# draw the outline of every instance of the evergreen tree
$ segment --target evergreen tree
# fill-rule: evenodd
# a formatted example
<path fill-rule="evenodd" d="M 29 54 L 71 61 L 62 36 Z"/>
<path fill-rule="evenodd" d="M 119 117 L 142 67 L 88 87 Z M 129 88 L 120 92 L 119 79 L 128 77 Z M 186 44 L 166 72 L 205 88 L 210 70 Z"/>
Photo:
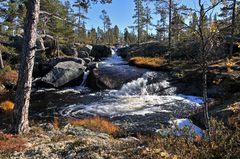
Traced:
<path fill-rule="evenodd" d="M 135 14 L 133 17 L 135 19 L 134 24 L 136 24 L 138 39 L 137 41 L 139 45 L 143 40 L 143 33 L 145 21 L 145 16 L 144 9 L 143 5 L 142 0 L 134 0 L 135 4 L 135 10 L 134 8 Z"/>
<path fill-rule="evenodd" d="M 148 6 L 148 4 L 145 8 L 145 16 L 144 20 L 146 21 L 144 21 L 146 29 L 146 36 L 145 34 L 146 40 L 144 41 L 147 41 L 149 37 L 149 26 L 152 24 L 151 19 L 152 21 L 151 10 Z"/>
<path fill-rule="evenodd" d="M 119 43 L 120 39 L 120 31 L 117 25 L 115 25 L 113 29 L 113 34 L 114 38 L 113 43 L 115 44 Z"/>
<path fill-rule="evenodd" d="M 87 19 L 86 14 L 88 10 L 89 6 L 90 5 L 88 0 L 76 0 L 73 5 L 73 7 L 77 8 L 77 13 L 75 13 L 75 15 L 78 19 L 78 34 L 80 42 L 84 42 L 86 38 L 86 31 L 85 27 L 84 20 Z"/>
<path fill-rule="evenodd" d="M 107 13 L 106 10 L 102 10 L 101 14 L 102 13 L 101 17 L 100 15 L 100 19 L 102 19 L 103 23 L 103 27 L 104 35 L 103 40 L 104 38 L 104 42 L 110 44 L 112 40 L 111 41 L 112 37 L 111 25 L 112 25 L 110 18 Z"/>

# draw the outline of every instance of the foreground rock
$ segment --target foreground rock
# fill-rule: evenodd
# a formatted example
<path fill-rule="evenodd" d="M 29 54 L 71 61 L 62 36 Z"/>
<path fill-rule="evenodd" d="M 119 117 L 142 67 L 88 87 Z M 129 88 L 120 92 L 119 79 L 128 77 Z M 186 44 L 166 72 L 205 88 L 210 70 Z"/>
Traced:
<path fill-rule="evenodd" d="M 124 138 L 120 139 L 115 139 L 111 136 L 107 134 L 101 133 L 97 133 L 87 129 L 80 127 L 75 127 L 68 125 L 61 129 L 54 129 L 52 125 L 47 125 L 45 124 L 41 126 L 44 128 L 32 128 L 31 132 L 28 136 L 28 141 L 27 148 L 20 152 L 15 152 L 11 154 L 11 158 L 18 159 L 34 159 L 32 158 L 41 159 L 46 159 L 44 158 L 53 159 L 61 159 L 66 158 L 71 159 L 75 158 L 92 159 L 115 158 L 132 158 L 141 155 L 141 151 L 146 148 L 140 146 L 140 142 L 137 138 L 131 137 Z"/>
<path fill-rule="evenodd" d="M 85 66 L 81 64 L 77 63 L 73 61 L 67 61 L 65 62 L 61 62 L 56 65 L 51 71 L 42 78 L 41 77 L 41 82 L 42 82 L 53 87 L 55 87 L 57 88 L 65 85 L 71 83 L 69 82 L 73 82 L 73 80 L 78 81 L 78 83 L 81 83 L 81 78 L 85 69 Z"/>

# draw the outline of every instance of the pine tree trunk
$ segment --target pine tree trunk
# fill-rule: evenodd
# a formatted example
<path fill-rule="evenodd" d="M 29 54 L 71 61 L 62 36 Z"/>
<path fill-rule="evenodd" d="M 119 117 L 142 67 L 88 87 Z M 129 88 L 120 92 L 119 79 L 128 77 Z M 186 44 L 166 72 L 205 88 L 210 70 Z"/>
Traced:
<path fill-rule="evenodd" d="M 40 6 L 40 0 L 28 0 L 28 6 L 27 15 L 25 21 L 24 32 L 23 47 L 21 57 L 21 61 L 19 71 L 19 76 L 16 94 L 15 101 L 15 105 L 13 119 L 13 131 L 16 133 L 21 134 L 27 132 L 29 129 L 29 123 L 28 118 L 29 108 L 30 96 L 32 84 L 32 75 L 34 63 L 36 45 L 37 33 L 37 26 L 39 18 Z"/>
<path fill-rule="evenodd" d="M 4 63 L 3 62 L 1 50 L 0 51 L 0 69 L 3 69 L 4 67 Z"/>
<path fill-rule="evenodd" d="M 235 27 L 235 19 L 236 13 L 235 15 L 236 11 L 236 0 L 234 0 L 233 3 L 232 13 L 232 17 L 231 32 L 231 36 L 230 47 L 229 58 L 232 58 L 233 50 L 234 35 Z"/>
<path fill-rule="evenodd" d="M 168 35 L 168 45 L 170 51 L 171 48 L 171 44 L 172 38 L 171 40 L 172 36 L 172 0 L 169 0 L 169 25 L 168 32 L 169 30 Z M 169 57 L 168 61 L 169 60 L 168 62 L 170 65 L 171 61 L 171 52 L 169 52 Z"/>

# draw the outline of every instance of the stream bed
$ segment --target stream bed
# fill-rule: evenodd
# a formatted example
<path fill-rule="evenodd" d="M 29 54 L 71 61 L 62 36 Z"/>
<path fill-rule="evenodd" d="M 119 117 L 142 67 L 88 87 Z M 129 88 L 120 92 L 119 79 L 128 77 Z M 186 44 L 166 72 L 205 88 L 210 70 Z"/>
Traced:
<path fill-rule="evenodd" d="M 106 71 L 111 70 L 109 71 L 115 70 L 120 74 L 119 78 L 129 78 L 134 76 L 133 80 L 122 85 L 120 89 L 111 90 L 95 91 L 85 86 L 86 81 L 83 81 L 81 86 L 68 88 L 56 89 L 39 89 L 34 91 L 31 100 L 31 114 L 36 117 L 45 118 L 52 117 L 54 113 L 63 118 L 80 119 L 93 116 L 102 116 L 107 118 L 132 133 L 142 133 L 155 132 L 163 125 L 169 125 L 173 119 L 182 119 L 186 118 L 195 111 L 201 108 L 203 100 L 200 97 L 188 96 L 176 93 L 176 88 L 171 85 L 171 77 L 169 77 L 167 73 L 151 71 L 130 66 L 120 57 L 113 53 L 112 57 L 106 59 L 99 63 L 99 69 Z M 87 80 L 87 73 L 83 80 Z"/>

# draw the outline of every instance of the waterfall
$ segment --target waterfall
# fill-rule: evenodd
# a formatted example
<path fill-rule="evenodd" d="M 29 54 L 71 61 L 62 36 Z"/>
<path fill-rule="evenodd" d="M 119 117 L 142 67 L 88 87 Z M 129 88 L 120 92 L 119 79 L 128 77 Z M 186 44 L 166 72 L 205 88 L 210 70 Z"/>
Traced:
<path fill-rule="evenodd" d="M 83 87 L 86 85 L 86 81 L 88 77 L 90 71 L 88 70 L 86 71 L 84 71 L 83 81 L 82 82 L 80 86 Z"/>
<path fill-rule="evenodd" d="M 118 95 L 152 95 L 156 94 L 167 95 L 171 95 L 175 94 L 176 88 L 171 86 L 169 82 L 167 81 L 167 77 L 161 77 L 161 75 L 159 73 L 155 72 L 147 72 L 141 77 L 128 83 L 124 84 L 120 90 L 115 93 Z"/>

